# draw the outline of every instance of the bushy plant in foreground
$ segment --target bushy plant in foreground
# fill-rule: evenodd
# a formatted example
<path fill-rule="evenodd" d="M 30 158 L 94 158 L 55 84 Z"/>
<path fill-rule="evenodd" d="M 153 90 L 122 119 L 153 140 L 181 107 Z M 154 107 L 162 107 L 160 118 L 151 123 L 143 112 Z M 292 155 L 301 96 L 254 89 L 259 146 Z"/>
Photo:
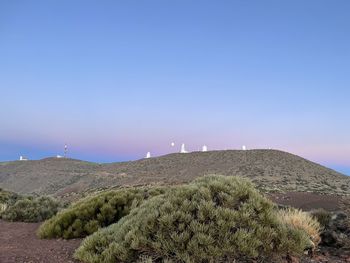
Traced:
<path fill-rule="evenodd" d="M 236 262 L 235 260 L 269 259 L 288 254 L 299 254 L 312 245 L 309 236 L 303 229 L 292 227 L 282 222 L 278 216 L 278 212 L 273 203 L 268 200 L 255 190 L 249 182 L 237 177 L 215 176 L 208 176 L 198 179 L 190 184 L 174 188 L 162 195 L 154 197 L 146 201 L 117 223 L 101 230 L 86 238 L 76 252 L 75 257 L 85 262 L 93 263 L 102 262 L 136 262 L 140 261 L 149 262 L 153 261 L 158 262 Z"/>
<path fill-rule="evenodd" d="M 0 219 L 2 217 L 2 213 L 5 212 L 6 208 L 7 210 L 8 205 L 5 203 L 0 203 Z"/>
<path fill-rule="evenodd" d="M 323 209 L 318 209 L 311 211 L 312 216 L 317 219 L 317 220 L 323 228 L 327 227 L 329 224 L 332 218 L 332 216 L 331 212 L 327 211 Z"/>
<path fill-rule="evenodd" d="M 4 189 L 0 189 L 0 204 L 6 204 L 8 206 L 12 205 L 17 201 L 20 199 L 23 199 L 23 197 L 15 193 L 3 190 Z"/>
<path fill-rule="evenodd" d="M 0 218 L 2 218 L 2 215 L 8 208 L 9 207 L 16 203 L 18 200 L 23 199 L 23 197 L 17 194 L 12 192 L 6 191 L 0 188 Z"/>
<path fill-rule="evenodd" d="M 1 215 L 4 220 L 12 221 L 31 222 L 39 222 L 47 219 L 51 217 L 56 214 L 60 206 L 60 203 L 52 198 L 48 197 L 41 197 L 35 198 L 31 197 L 28 197 L 17 200 L 13 205 L 8 205 Z"/>
<path fill-rule="evenodd" d="M 71 238 L 84 237 L 93 233 L 102 227 L 105 227 L 113 223 L 115 223 L 121 218 L 128 214 L 131 209 L 139 205 L 144 200 L 150 197 L 161 194 L 165 191 L 165 188 L 156 187 L 154 188 L 128 188 L 124 189 L 107 191 L 100 193 L 95 196 L 83 199 L 72 205 L 41 225 L 38 232 L 39 237 L 44 238 L 49 238 L 62 237 L 67 239 Z"/>
<path fill-rule="evenodd" d="M 314 248 L 320 243 L 321 239 L 320 235 L 321 227 L 320 223 L 307 212 L 304 212 L 300 210 L 296 209 L 289 209 L 285 210 L 280 210 L 279 213 L 279 217 L 281 221 L 287 224 L 293 228 L 302 230 L 307 233 L 309 237 L 312 242 L 313 248 Z"/>

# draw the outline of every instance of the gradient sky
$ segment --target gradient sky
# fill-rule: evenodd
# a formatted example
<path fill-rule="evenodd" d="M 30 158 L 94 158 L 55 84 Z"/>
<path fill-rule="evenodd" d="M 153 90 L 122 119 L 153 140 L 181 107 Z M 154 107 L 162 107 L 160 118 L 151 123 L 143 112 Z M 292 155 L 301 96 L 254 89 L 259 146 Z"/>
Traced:
<path fill-rule="evenodd" d="M 68 144 L 70 157 L 101 162 L 141 159 L 148 150 L 155 156 L 178 150 L 183 141 L 189 150 L 197 150 L 205 143 L 209 149 L 238 149 L 244 144 L 249 148 L 274 148 L 288 151 L 333 168 L 350 175 L 350 1 L 346 0 L 234 1 L 155 1 L 151 0 L 129 1 L 34 1 L 2 0 L 0 4 L 0 160 L 15 160 L 22 154 L 35 159 L 62 153 L 64 144 Z M 172 140 L 177 144 L 174 148 L 170 147 Z"/>

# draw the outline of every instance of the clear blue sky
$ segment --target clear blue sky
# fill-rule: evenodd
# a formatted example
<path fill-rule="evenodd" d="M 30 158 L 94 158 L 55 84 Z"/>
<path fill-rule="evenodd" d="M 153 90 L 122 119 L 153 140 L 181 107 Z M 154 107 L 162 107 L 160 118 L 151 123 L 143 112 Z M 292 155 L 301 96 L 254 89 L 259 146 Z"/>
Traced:
<path fill-rule="evenodd" d="M 33 159 L 62 153 L 63 145 L 68 142 L 70 157 L 102 162 L 142 158 L 148 150 L 157 155 L 175 151 L 184 142 L 189 150 L 196 150 L 205 143 L 211 149 L 235 149 L 244 144 L 249 148 L 274 148 L 289 151 L 346 173 L 350 175 L 350 1 L 309 0 L 305 1 L 152 1 L 27 1 L 0 1 L 0 160 L 14 160 L 21 154 Z M 173 149 L 169 146 L 173 140 L 177 144 Z"/>

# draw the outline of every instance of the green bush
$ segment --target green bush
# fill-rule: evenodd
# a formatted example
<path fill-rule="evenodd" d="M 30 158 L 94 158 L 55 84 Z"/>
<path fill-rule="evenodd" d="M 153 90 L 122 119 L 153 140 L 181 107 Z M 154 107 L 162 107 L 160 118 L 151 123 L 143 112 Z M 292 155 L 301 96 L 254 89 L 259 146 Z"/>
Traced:
<path fill-rule="evenodd" d="M 24 198 L 19 195 L 15 193 L 3 190 L 4 189 L 0 189 L 0 204 L 12 205 L 18 200 Z"/>
<path fill-rule="evenodd" d="M 330 223 L 332 216 L 331 212 L 329 212 L 323 209 L 318 209 L 311 211 L 312 216 L 317 219 L 317 220 L 323 228 L 326 228 Z"/>
<path fill-rule="evenodd" d="M 71 238 L 84 237 L 97 231 L 99 228 L 104 227 L 116 222 L 129 213 L 131 209 L 137 206 L 144 200 L 150 197 L 164 193 L 165 189 L 160 187 L 150 188 L 141 188 L 129 188 L 102 192 L 95 196 L 83 199 L 72 205 L 41 225 L 38 232 L 39 237 L 44 238 L 49 238 L 62 237 L 67 239 Z"/>
<path fill-rule="evenodd" d="M 22 198 L 17 201 L 12 205 L 7 205 L 6 209 L 1 214 L 2 219 L 10 221 L 33 222 L 39 222 L 47 219 L 51 217 L 56 214 L 60 206 L 60 203 L 52 198 L 48 197 L 40 197 L 36 198 L 30 197 L 25 197 L 27 198 Z"/>
<path fill-rule="evenodd" d="M 20 198 L 19 195 L 16 194 L 8 191 L 6 191 L 0 188 L 0 218 L 2 218 L 2 215 L 9 206 L 12 205 Z"/>
<path fill-rule="evenodd" d="M 8 206 L 6 203 L 0 203 L 0 218 L 2 218 L 2 213 L 4 213 Z"/>
<path fill-rule="evenodd" d="M 207 176 L 199 179 L 188 185 L 180 186 L 170 190 L 163 195 L 157 196 L 150 199 L 134 209 L 117 223 L 98 231 L 84 240 L 74 256 L 84 262 L 94 263 L 101 262 L 163 262 L 238 262 L 234 260 L 270 259 L 287 255 L 299 255 L 312 244 L 306 232 L 283 223 L 278 217 L 278 211 L 272 202 L 268 200 L 255 190 L 251 183 L 237 177 L 217 176 Z"/>

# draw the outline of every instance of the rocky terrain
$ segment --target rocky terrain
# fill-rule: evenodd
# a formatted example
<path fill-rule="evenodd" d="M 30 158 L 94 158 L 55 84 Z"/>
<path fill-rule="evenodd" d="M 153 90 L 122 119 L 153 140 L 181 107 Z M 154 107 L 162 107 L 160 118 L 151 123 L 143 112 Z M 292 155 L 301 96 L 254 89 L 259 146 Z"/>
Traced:
<path fill-rule="evenodd" d="M 316 192 L 324 194 L 336 194 L 345 195 L 350 193 L 350 177 L 343 175 L 332 170 L 292 154 L 275 150 L 252 150 L 246 151 L 231 150 L 225 151 L 195 152 L 186 154 L 174 154 L 153 158 L 127 162 L 100 164 L 71 159 L 64 159 L 50 158 L 34 161 L 17 161 L 0 163 L 0 187 L 9 190 L 23 194 L 52 194 L 58 196 L 63 196 L 86 191 L 90 189 L 115 187 L 129 185 L 156 184 L 176 184 L 190 181 L 199 176 L 210 174 L 237 175 L 249 178 L 260 188 L 268 192 L 292 191 L 305 192 Z"/>

